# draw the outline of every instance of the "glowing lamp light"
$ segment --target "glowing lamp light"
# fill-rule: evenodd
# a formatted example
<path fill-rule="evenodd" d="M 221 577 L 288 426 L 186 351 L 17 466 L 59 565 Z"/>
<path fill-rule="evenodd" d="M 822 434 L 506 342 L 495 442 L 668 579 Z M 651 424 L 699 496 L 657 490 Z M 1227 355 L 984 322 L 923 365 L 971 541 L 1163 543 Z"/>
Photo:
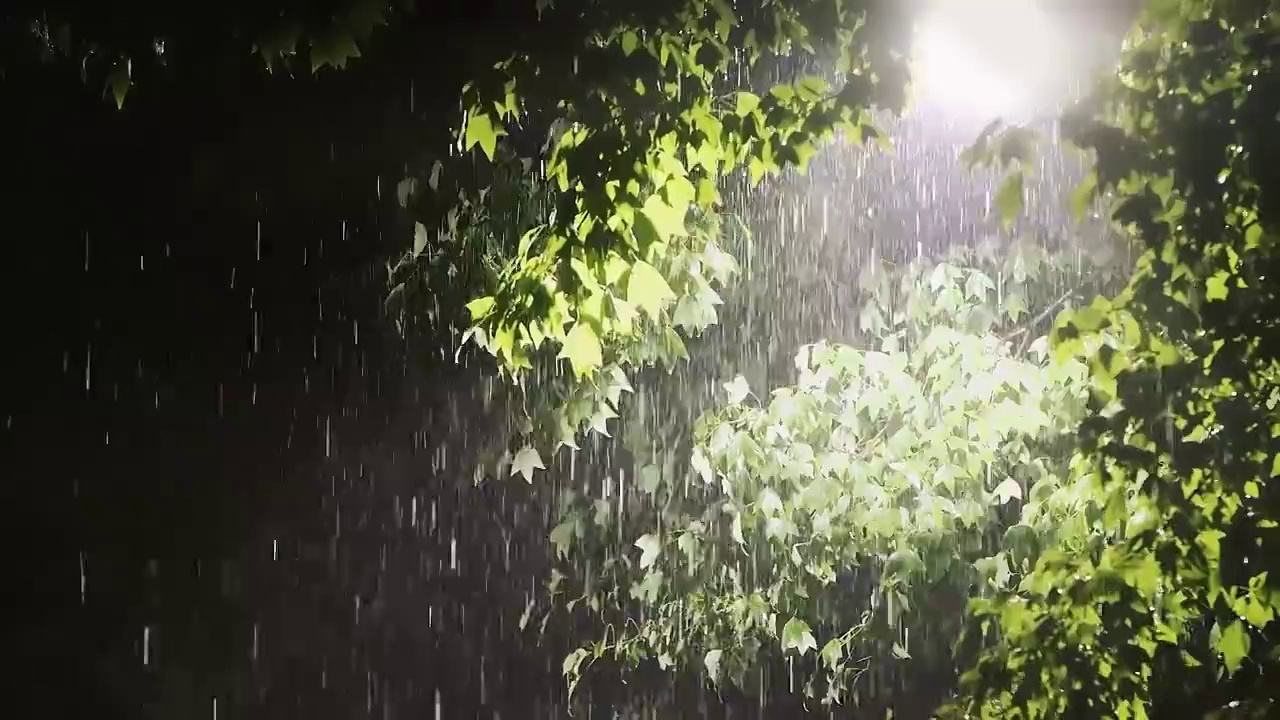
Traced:
<path fill-rule="evenodd" d="M 1033 0 L 934 0 L 916 30 L 913 64 L 915 100 L 919 105 L 974 119 L 1016 116 L 1031 111 L 1045 84 L 1051 84 L 1061 77 L 1060 68 L 1067 60 L 1061 46 L 1062 36 Z"/>

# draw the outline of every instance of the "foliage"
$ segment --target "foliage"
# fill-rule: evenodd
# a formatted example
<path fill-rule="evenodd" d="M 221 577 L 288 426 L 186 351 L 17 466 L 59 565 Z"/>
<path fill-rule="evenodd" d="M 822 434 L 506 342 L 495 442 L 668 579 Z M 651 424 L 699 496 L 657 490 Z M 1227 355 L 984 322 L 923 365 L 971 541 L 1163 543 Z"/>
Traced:
<path fill-rule="evenodd" d="M 687 353 L 677 328 L 694 333 L 714 322 L 719 293 L 737 264 L 715 244 L 720 180 L 736 168 L 746 168 L 755 181 L 788 165 L 803 167 L 819 142 L 840 130 L 848 137 L 877 137 L 866 110 L 875 103 L 896 109 L 902 103 L 904 61 L 892 52 L 900 35 L 885 30 L 892 15 L 840 0 L 801 0 L 735 7 L 722 0 L 692 0 L 666 5 L 644 17 L 603 12 L 589 41 L 568 56 L 514 56 L 468 87 L 463 99 L 467 115 L 459 138 L 467 149 L 477 147 L 489 158 L 512 127 L 555 119 L 558 129 L 545 158 L 545 178 L 559 190 L 555 211 L 523 235 L 515 255 L 503 268 L 493 293 L 471 303 L 475 326 L 470 335 L 518 379 L 538 357 L 562 359 L 578 382 L 550 426 L 564 445 L 585 425 L 602 431 L 627 368 L 683 359 Z M 815 76 L 780 84 L 763 96 L 734 88 L 728 80 L 737 54 L 750 71 L 774 55 L 793 53 L 819 57 L 837 47 L 834 60 L 846 82 L 838 88 Z"/>
<path fill-rule="evenodd" d="M 191 8 L 179 5 L 166 7 L 147 2 L 141 7 L 93 2 L 39 3 L 37 7 L 14 8 L 0 20 L 1 67 L 20 64 L 34 57 L 45 63 L 65 60 L 78 67 L 83 82 L 102 86 L 104 95 L 121 108 L 137 80 L 176 63 L 190 64 L 210 60 L 202 55 L 226 51 L 230 54 L 254 53 L 269 70 L 316 72 L 324 68 L 344 69 L 350 60 L 361 56 L 360 46 L 367 43 L 376 29 L 413 8 L 412 0 L 341 0 L 334 2 L 305 4 L 256 0 L 244 3 L 220 3 L 214 12 L 204 13 L 198 22 L 191 22 Z"/>
<path fill-rule="evenodd" d="M 413 246 L 387 267 L 388 293 L 386 304 L 403 331 L 407 323 L 425 319 L 430 322 L 438 321 L 450 334 L 458 335 L 468 327 L 469 319 L 462 307 L 441 307 L 440 298 L 446 289 L 465 288 L 467 292 L 483 292 L 495 286 L 504 261 L 514 252 L 522 232 L 538 223 L 550 210 L 554 197 L 547 185 L 530 181 L 518 162 L 508 157 L 504 163 L 495 163 L 484 189 L 473 198 L 466 192 L 457 193 L 452 206 L 435 228 L 420 222 L 413 222 Z M 440 192 L 444 163 L 436 161 L 422 183 L 412 177 L 404 178 L 397 187 L 397 198 L 401 207 L 408 210 L 416 197 L 425 192 Z"/>
<path fill-rule="evenodd" d="M 619 541 L 569 609 L 582 602 L 601 612 L 611 632 L 592 647 L 579 650 L 566 659 L 566 673 L 574 682 L 587 663 L 606 657 L 631 665 L 643 660 L 704 667 L 711 679 L 742 684 L 746 672 L 764 658 L 792 655 L 810 672 L 805 691 L 833 702 L 846 698 L 869 656 L 948 655 L 956 616 L 937 621 L 938 602 L 1008 587 L 1028 570 L 1042 547 L 1086 548 L 1096 540 L 1092 520 L 1102 512 L 1070 482 L 1067 439 L 1084 408 L 1086 367 L 1074 360 L 1054 364 L 1046 356 L 1048 339 L 1024 340 L 1048 313 L 1030 317 L 1023 299 L 1032 296 L 1034 309 L 1053 308 L 1064 298 L 1046 282 L 1061 266 L 1049 263 L 1007 279 L 996 258 L 969 253 L 955 262 L 923 263 L 865 275 L 863 313 L 868 331 L 861 348 L 820 343 L 802 348 L 796 359 L 800 382 L 756 399 L 741 376 L 724 384 L 727 403 L 701 419 L 690 454 L 659 456 L 637 478 L 652 529 L 637 539 L 618 534 L 608 500 L 601 497 L 567 516 L 551 537 L 564 554 L 602 534 Z M 1025 270 L 1031 252 L 999 258 Z M 641 515 L 632 506 L 629 527 Z"/>
<path fill-rule="evenodd" d="M 1090 352 L 1092 400 L 1080 433 L 1084 467 L 1095 496 L 1109 504 L 1102 525 L 1124 539 L 1084 554 L 1044 556 L 1018 588 L 975 606 L 971 642 L 995 635 L 965 679 L 955 715 L 1014 718 L 1193 716 L 1258 717 L 1273 712 L 1276 668 L 1277 487 L 1280 427 L 1277 423 L 1276 304 L 1270 280 L 1276 266 L 1277 196 L 1275 118 L 1280 106 L 1275 70 L 1279 19 L 1266 1 L 1162 0 L 1151 3 L 1129 41 L 1120 71 L 1064 129 L 1077 143 L 1097 153 L 1092 187 L 1115 196 L 1114 218 L 1141 238 L 1147 247 L 1128 287 L 1115 298 L 1060 317 L 1054 333 L 1055 353 L 1072 354 L 1097 333 L 1119 330 L 1131 343 L 1127 350 L 1100 346 Z M 1135 487 L 1141 496 L 1129 506 L 1121 498 Z"/>

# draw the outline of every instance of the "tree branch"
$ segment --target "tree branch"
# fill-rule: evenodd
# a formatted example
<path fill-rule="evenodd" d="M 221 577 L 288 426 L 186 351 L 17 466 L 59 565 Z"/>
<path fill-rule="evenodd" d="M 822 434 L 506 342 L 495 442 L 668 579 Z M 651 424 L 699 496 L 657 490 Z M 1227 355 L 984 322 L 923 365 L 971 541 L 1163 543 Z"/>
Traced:
<path fill-rule="evenodd" d="M 1047 306 L 1023 327 L 1004 336 L 1002 340 L 1007 342 L 1026 334 L 1027 336 L 1020 345 L 1014 356 L 1020 356 L 1025 352 L 1031 341 L 1030 330 L 1046 319 L 1055 309 L 1077 292 L 1080 288 L 1072 288 Z"/>

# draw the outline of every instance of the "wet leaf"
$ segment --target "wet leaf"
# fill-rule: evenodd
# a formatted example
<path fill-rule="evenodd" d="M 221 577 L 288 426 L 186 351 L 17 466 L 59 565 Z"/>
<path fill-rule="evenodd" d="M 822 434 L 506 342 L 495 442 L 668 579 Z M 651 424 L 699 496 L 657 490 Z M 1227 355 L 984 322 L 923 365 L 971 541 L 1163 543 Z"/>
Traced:
<path fill-rule="evenodd" d="M 567 335 L 558 358 L 569 360 L 576 375 L 580 377 L 588 376 L 600 367 L 603 362 L 602 350 L 600 340 L 589 324 L 579 321 Z"/>
<path fill-rule="evenodd" d="M 512 462 L 511 475 L 521 474 L 527 482 L 532 482 L 535 470 L 546 470 L 538 451 L 529 445 L 517 452 Z"/>
<path fill-rule="evenodd" d="M 759 106 L 760 102 L 759 96 L 749 92 L 742 91 L 736 93 L 735 108 L 734 112 L 738 115 L 745 115 L 756 110 Z"/>
<path fill-rule="evenodd" d="M 505 130 L 486 112 L 471 113 L 467 119 L 464 144 L 464 149 L 469 150 L 478 144 L 489 160 L 493 160 L 497 139 L 505 134 Z"/>
<path fill-rule="evenodd" d="M 657 319 L 665 307 L 674 300 L 675 296 L 667 282 L 653 266 L 643 261 L 638 261 L 632 267 L 627 286 L 627 300 L 641 309 L 652 318 Z"/>
<path fill-rule="evenodd" d="M 650 534 L 645 534 L 635 541 L 634 546 L 641 550 L 640 567 L 642 570 L 647 569 L 655 563 L 661 550 L 660 540 L 656 535 Z"/>
<path fill-rule="evenodd" d="M 417 257 L 421 255 L 428 243 L 428 235 L 426 227 L 421 223 L 415 223 L 414 230 L 413 253 L 413 257 Z"/>
<path fill-rule="evenodd" d="M 1235 620 L 1222 629 L 1215 644 L 1216 650 L 1222 654 L 1225 667 L 1229 673 L 1234 673 L 1240 668 L 1250 651 L 1251 639 L 1242 621 Z"/>
<path fill-rule="evenodd" d="M 1228 288 L 1227 284 L 1230 278 L 1230 274 L 1225 271 L 1219 271 L 1209 278 L 1206 282 L 1206 287 L 1205 296 L 1208 301 L 1218 301 L 1227 299 L 1228 295 Z"/>
<path fill-rule="evenodd" d="M 802 656 L 810 650 L 816 650 L 816 641 L 808 624 L 799 618 L 793 617 L 784 625 L 781 638 L 783 651 L 788 651 L 794 649 Z"/>
<path fill-rule="evenodd" d="M 704 666 L 708 674 L 712 679 L 717 681 L 720 677 L 720 665 L 723 652 L 717 649 L 714 649 L 707 652 L 704 656 Z"/>
<path fill-rule="evenodd" d="M 747 382 L 743 376 L 739 375 L 731 381 L 724 383 L 724 388 L 728 396 L 728 404 L 733 405 L 737 405 L 744 401 L 750 392 Z"/>
<path fill-rule="evenodd" d="M 994 489 L 993 494 L 999 503 L 1003 504 L 1015 499 L 1021 500 L 1023 496 L 1022 486 L 1013 478 L 1007 478 Z"/>
<path fill-rule="evenodd" d="M 114 63 L 107 79 L 107 84 L 118 109 L 122 109 L 123 105 L 131 84 L 131 60 L 127 58 L 121 58 Z"/>
<path fill-rule="evenodd" d="M 1022 171 L 1018 169 L 1010 173 L 1002 183 L 997 193 L 994 201 L 1003 225 L 1006 229 L 1011 227 L 1021 212 L 1023 201 L 1023 189 L 1024 181 Z"/>
<path fill-rule="evenodd" d="M 567 558 L 573 542 L 575 529 L 575 523 L 572 521 L 566 521 L 557 525 L 550 534 L 549 538 L 555 549 L 557 557 L 563 558 Z"/>
<path fill-rule="evenodd" d="M 469 302 L 466 306 L 473 322 L 481 319 L 489 315 L 495 307 L 496 303 L 496 299 L 492 297 L 482 297 Z"/>
<path fill-rule="evenodd" d="M 844 658 L 845 651 L 844 642 L 839 638 L 833 638 L 825 644 L 821 651 L 820 655 L 823 662 L 828 668 L 836 668 L 841 664 Z"/>

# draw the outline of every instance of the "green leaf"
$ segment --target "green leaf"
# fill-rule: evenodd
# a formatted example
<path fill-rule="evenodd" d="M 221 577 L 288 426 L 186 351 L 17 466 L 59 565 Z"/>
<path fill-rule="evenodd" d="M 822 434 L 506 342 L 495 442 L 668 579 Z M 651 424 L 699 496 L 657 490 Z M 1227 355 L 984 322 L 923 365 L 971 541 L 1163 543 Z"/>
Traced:
<path fill-rule="evenodd" d="M 1159 523 L 1159 515 L 1147 507 L 1140 507 L 1129 514 L 1126 521 L 1125 534 L 1126 539 L 1132 539 L 1155 528 Z"/>
<path fill-rule="evenodd" d="M 567 677 L 579 674 L 580 666 L 584 659 L 588 657 L 589 653 L 586 649 L 579 648 L 566 656 L 562 663 L 562 674 Z"/>
<path fill-rule="evenodd" d="M 985 300 L 987 293 L 994 290 L 994 284 L 990 278 L 986 274 L 979 271 L 973 271 L 968 274 L 965 285 L 965 292 L 968 297 L 980 301 Z"/>
<path fill-rule="evenodd" d="M 655 562 L 660 552 L 661 546 L 659 538 L 653 534 L 645 534 L 635 541 L 634 546 L 641 550 L 640 567 L 642 570 L 647 569 Z"/>
<path fill-rule="evenodd" d="M 633 31 L 629 30 L 623 33 L 621 40 L 621 46 L 625 55 L 630 56 L 638 46 L 639 40 L 637 34 Z"/>
<path fill-rule="evenodd" d="M 634 391 L 625 372 L 620 366 L 613 365 L 608 374 L 608 384 L 606 392 L 606 396 L 611 404 L 616 407 L 620 401 L 622 393 L 626 392 L 629 393 Z"/>
<path fill-rule="evenodd" d="M 750 390 L 746 380 L 742 375 L 738 375 L 732 381 L 724 383 L 723 387 L 728 392 L 728 405 L 738 405 L 750 394 Z"/>
<path fill-rule="evenodd" d="M 1097 187 L 1097 172 L 1091 172 L 1073 189 L 1070 199 L 1071 211 L 1076 220 L 1082 219 L 1092 203 Z"/>
<path fill-rule="evenodd" d="M 589 324 L 578 321 L 566 337 L 558 358 L 568 359 L 572 365 L 575 375 L 581 378 L 588 376 L 600 367 L 603 362 L 603 357 L 601 343 L 596 333 Z"/>
<path fill-rule="evenodd" d="M 1222 630 L 1216 642 L 1216 648 L 1223 656 L 1224 663 L 1229 673 L 1235 673 L 1241 666 L 1245 658 L 1250 654 L 1251 639 L 1242 621 L 1236 620 Z"/>
<path fill-rule="evenodd" d="M 998 500 L 1000 504 L 1005 504 L 1014 499 L 1023 499 L 1023 493 L 1021 485 L 1013 478 L 1007 478 L 997 486 L 993 493 Z"/>
<path fill-rule="evenodd" d="M 799 96 L 803 99 L 809 102 L 817 102 L 830 93 L 830 88 L 827 82 L 823 78 L 815 76 L 808 76 L 803 78 L 795 84 Z"/>
<path fill-rule="evenodd" d="M 1024 295 L 1020 292 L 1010 292 L 1004 299 L 1004 310 L 1011 321 L 1016 322 L 1026 313 L 1027 309 L 1026 301 Z"/>
<path fill-rule="evenodd" d="M 471 316 L 473 322 L 479 321 L 490 314 L 493 310 L 496 304 L 496 298 L 490 296 L 475 299 L 467 303 L 466 307 Z"/>
<path fill-rule="evenodd" d="M 682 554 L 692 562 L 693 558 L 698 546 L 698 539 L 693 532 L 686 531 L 680 534 L 677 540 L 677 548 Z"/>
<path fill-rule="evenodd" d="M 925 568 L 923 561 L 917 553 L 909 549 L 901 549 L 891 554 L 885 562 L 884 571 L 886 578 L 900 578 L 907 579 L 918 575 L 924 572 Z"/>
<path fill-rule="evenodd" d="M 627 285 L 627 301 L 635 305 L 656 320 L 666 305 L 673 301 L 675 296 L 664 277 L 651 265 L 643 261 L 638 261 L 632 266 Z"/>
<path fill-rule="evenodd" d="M 118 109 L 122 109 L 127 94 L 131 84 L 131 61 L 127 58 L 121 58 L 114 63 L 107 77 L 107 83 Z"/>
<path fill-rule="evenodd" d="M 1038 535 L 1033 527 L 1024 523 L 1020 523 L 1010 526 L 1004 533 L 1001 544 L 1004 549 L 1015 561 L 1020 563 L 1025 560 L 1032 563 L 1040 553 L 1040 544 Z"/>
<path fill-rule="evenodd" d="M 714 473 L 706 457 L 701 448 L 696 448 L 692 454 L 691 459 L 691 464 L 693 468 L 707 485 L 714 482 Z"/>
<path fill-rule="evenodd" d="M 319 36 L 311 43 L 310 56 L 313 74 L 327 65 L 339 70 L 345 68 L 349 60 L 360 57 L 360 51 L 354 37 L 348 32 L 334 29 Z"/>
<path fill-rule="evenodd" d="M 1260 222 L 1254 222 L 1247 227 L 1244 236 L 1246 249 L 1256 248 L 1260 245 L 1263 234 L 1263 229 Z"/>
<path fill-rule="evenodd" d="M 418 182 L 415 178 L 407 177 L 398 182 L 396 190 L 398 204 L 403 208 L 407 208 L 411 199 L 415 194 L 417 190 Z"/>
<path fill-rule="evenodd" d="M 1207 300 L 1212 301 L 1225 300 L 1228 296 L 1228 288 L 1227 283 L 1230 278 L 1230 274 L 1225 271 L 1219 271 L 1206 280 L 1206 292 L 1205 296 Z"/>
<path fill-rule="evenodd" d="M 823 662 L 828 668 L 833 669 L 837 668 L 841 663 L 844 657 L 844 643 L 841 638 L 836 638 L 832 639 L 825 644 L 820 653 L 820 656 Z"/>
<path fill-rule="evenodd" d="M 1003 182 L 996 195 L 994 201 L 1000 216 L 1003 227 L 1010 228 L 1022 209 L 1024 180 L 1022 170 L 1018 169 L 1010 173 Z"/>
<path fill-rule="evenodd" d="M 816 650 L 816 641 L 808 624 L 799 618 L 793 617 L 784 625 L 781 641 L 784 652 L 793 649 L 797 650 L 800 655 L 804 655 L 810 649 Z"/>
<path fill-rule="evenodd" d="M 678 327 L 688 331 L 699 332 L 717 321 L 716 307 L 703 302 L 697 295 L 686 295 L 680 299 L 672 316 L 672 323 Z"/>
<path fill-rule="evenodd" d="M 428 236 L 426 228 L 421 222 L 416 222 L 414 230 L 413 255 L 416 258 L 420 256 L 428 244 Z"/>
<path fill-rule="evenodd" d="M 718 649 L 714 649 L 707 652 L 704 657 L 704 666 L 708 674 L 714 681 L 718 681 L 720 674 L 720 667 L 723 651 Z"/>
<path fill-rule="evenodd" d="M 639 484 L 642 491 L 651 495 L 657 490 L 661 482 L 662 476 L 661 468 L 654 464 L 647 464 L 639 471 Z"/>
<path fill-rule="evenodd" d="M 669 242 L 672 238 L 686 235 L 685 218 L 694 195 L 691 192 L 688 201 L 670 204 L 660 196 L 655 194 L 646 199 L 641 212 L 652 224 L 658 240 L 662 242 Z"/>
<path fill-rule="evenodd" d="M 754 111 L 759 107 L 760 101 L 759 96 L 749 92 L 742 91 L 736 93 L 735 108 L 735 114 L 740 115 L 745 115 Z"/>
<path fill-rule="evenodd" d="M 511 475 L 520 474 L 525 478 L 527 482 L 532 482 L 535 470 L 546 470 L 538 451 L 531 446 L 527 446 L 518 451 L 512 462 L 512 466 Z"/>
<path fill-rule="evenodd" d="M 570 520 L 561 523 L 554 528 L 550 534 L 549 538 L 555 548 L 557 557 L 563 558 L 567 558 L 573 542 L 575 531 L 575 522 Z"/>
<path fill-rule="evenodd" d="M 469 150 L 478 144 L 488 159 L 493 160 L 497 139 L 506 134 L 501 125 L 495 122 L 488 112 L 472 112 L 467 118 L 464 143 L 464 150 Z"/>

